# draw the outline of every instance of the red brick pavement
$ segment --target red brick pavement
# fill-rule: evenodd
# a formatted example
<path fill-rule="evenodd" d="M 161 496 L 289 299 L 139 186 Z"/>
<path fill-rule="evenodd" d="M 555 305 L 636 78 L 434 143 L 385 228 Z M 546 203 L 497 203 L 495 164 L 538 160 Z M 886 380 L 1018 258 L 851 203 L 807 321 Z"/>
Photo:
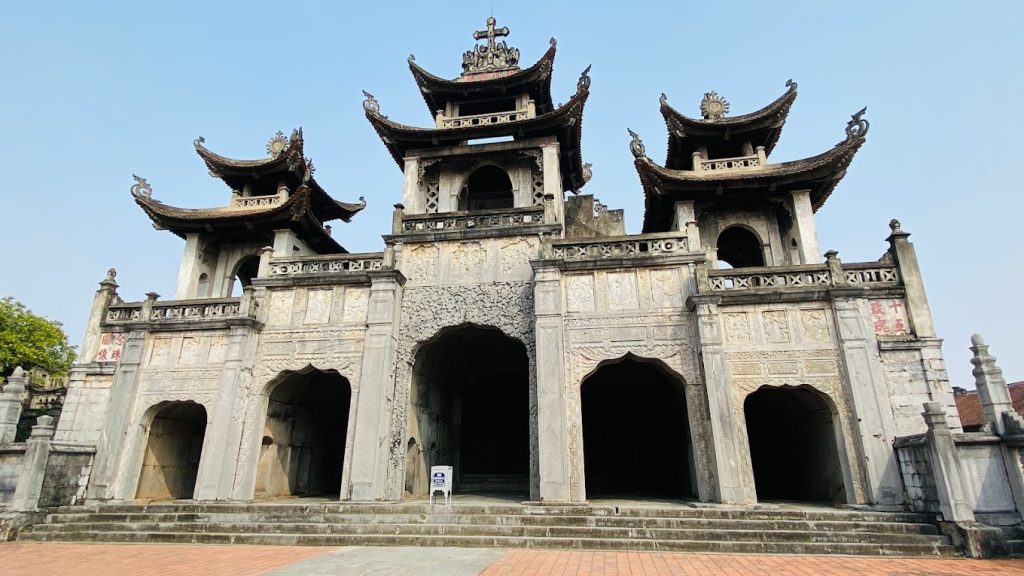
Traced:
<path fill-rule="evenodd" d="M 955 559 L 788 556 L 726 555 L 645 552 L 599 552 L 515 550 L 506 553 L 483 572 L 482 576 L 580 575 L 603 576 L 646 575 L 671 576 L 697 576 L 714 575 L 737 576 L 920 576 L 928 575 L 999 576 L 1024 575 L 1024 560 L 973 560 Z"/>
<path fill-rule="evenodd" d="M 264 573 L 310 557 L 334 550 L 333 548 L 274 546 L 170 545 L 148 544 L 79 544 L 14 542 L 0 544 L 0 573 L 5 576 L 40 575 L 56 576 L 77 574 L 95 576 L 168 576 L 187 575 L 216 576 L 245 576 Z"/>

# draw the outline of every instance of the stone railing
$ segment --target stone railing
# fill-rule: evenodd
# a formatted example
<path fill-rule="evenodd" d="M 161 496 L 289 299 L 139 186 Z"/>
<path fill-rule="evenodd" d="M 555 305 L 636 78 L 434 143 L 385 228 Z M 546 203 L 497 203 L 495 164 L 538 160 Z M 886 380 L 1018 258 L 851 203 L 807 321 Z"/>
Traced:
<path fill-rule="evenodd" d="M 551 258 L 566 260 L 585 260 L 653 255 L 665 255 L 677 253 L 684 253 L 688 251 L 688 242 L 685 233 L 674 232 L 607 238 L 598 238 L 583 240 L 562 240 L 551 243 Z"/>
<path fill-rule="evenodd" d="M 725 270 L 712 270 L 708 272 L 709 286 L 712 292 L 764 289 L 846 286 L 876 288 L 894 287 L 899 285 L 897 269 L 895 265 L 872 263 L 842 264 L 838 272 L 841 276 L 837 281 L 836 274 L 827 264 L 775 267 L 744 268 Z"/>
<path fill-rule="evenodd" d="M 480 210 L 471 212 L 461 212 L 426 214 L 401 215 L 401 233 L 423 233 L 478 229 L 490 229 L 494 228 L 528 226 L 544 224 L 544 206 L 535 206 L 534 207 L 485 210 Z"/>
<path fill-rule="evenodd" d="M 437 115 L 437 128 L 444 129 L 473 127 L 509 123 L 523 120 L 529 118 L 527 109 L 511 111 L 491 113 L 448 118 L 442 115 Z"/>
<path fill-rule="evenodd" d="M 104 324 L 125 324 L 133 322 L 192 321 L 217 320 L 232 318 L 251 317 L 250 311 L 243 311 L 243 298 L 216 298 L 210 299 L 182 300 L 162 302 L 152 301 L 116 304 L 108 307 L 104 320 Z"/>
<path fill-rule="evenodd" d="M 249 197 L 235 196 L 232 197 L 230 207 L 235 208 L 269 207 L 281 205 L 288 198 L 283 195 L 275 195 L 271 196 L 253 196 Z"/>
<path fill-rule="evenodd" d="M 749 156 L 717 159 L 711 160 L 700 160 L 699 167 L 699 171 L 715 171 L 757 167 L 761 166 L 760 159 L 755 155 Z"/>
<path fill-rule="evenodd" d="M 269 272 L 271 277 L 291 276 L 313 274 L 327 274 L 381 270 L 383 266 L 383 253 L 372 253 L 370 254 L 342 254 L 281 259 L 271 258 L 269 265 Z"/>

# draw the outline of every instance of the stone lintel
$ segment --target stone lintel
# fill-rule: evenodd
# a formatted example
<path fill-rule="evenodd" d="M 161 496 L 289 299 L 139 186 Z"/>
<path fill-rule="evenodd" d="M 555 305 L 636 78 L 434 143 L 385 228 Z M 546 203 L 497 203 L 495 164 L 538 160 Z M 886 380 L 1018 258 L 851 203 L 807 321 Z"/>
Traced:
<path fill-rule="evenodd" d="M 400 234 L 383 235 L 384 242 L 389 246 L 399 242 L 404 243 L 429 243 L 441 241 L 457 241 L 473 239 L 509 237 L 517 236 L 558 235 L 562 229 L 562 224 L 537 224 L 521 226 L 495 227 L 437 231 L 407 232 Z"/>
<path fill-rule="evenodd" d="M 367 272 L 338 272 L 336 273 L 320 273 L 285 275 L 252 279 L 252 286 L 259 288 L 270 288 L 312 286 L 347 286 L 356 285 L 369 286 L 370 278 Z"/>
<path fill-rule="evenodd" d="M 531 265 L 536 269 L 543 267 L 555 267 L 564 271 L 595 270 L 625 268 L 640 268 L 650 266 L 661 266 L 687 264 L 693 262 L 703 261 L 706 255 L 702 253 L 690 253 L 690 254 L 667 256 L 641 256 L 598 258 L 583 260 L 548 259 L 531 261 Z"/>

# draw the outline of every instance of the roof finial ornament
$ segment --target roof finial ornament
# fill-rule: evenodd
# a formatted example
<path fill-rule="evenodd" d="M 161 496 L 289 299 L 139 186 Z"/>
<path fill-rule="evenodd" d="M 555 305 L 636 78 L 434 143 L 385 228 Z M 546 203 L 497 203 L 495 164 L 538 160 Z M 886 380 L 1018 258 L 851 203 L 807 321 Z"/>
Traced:
<path fill-rule="evenodd" d="M 198 149 L 202 147 L 205 142 L 205 138 L 203 136 L 199 136 L 198 138 L 193 141 L 194 147 Z"/>
<path fill-rule="evenodd" d="M 577 87 L 577 91 L 581 92 L 589 90 L 591 83 L 591 78 L 589 77 L 589 73 L 591 69 L 591 65 L 588 65 L 581 75 L 578 81 Z"/>
<path fill-rule="evenodd" d="M 700 104 L 700 109 L 702 116 L 705 120 L 713 121 L 722 119 L 729 111 L 730 106 L 727 100 L 714 91 L 706 92 Z"/>
<path fill-rule="evenodd" d="M 130 189 L 132 195 L 137 198 L 143 197 L 148 199 L 152 197 L 152 190 L 146 179 L 133 174 L 132 175 L 136 182 Z"/>
<path fill-rule="evenodd" d="M 646 157 L 645 146 L 637 133 L 627 128 L 627 130 L 632 139 L 630 143 L 630 149 L 635 158 L 639 159 Z"/>
<path fill-rule="evenodd" d="M 372 114 L 379 115 L 380 107 L 378 102 L 374 96 L 367 91 L 363 90 L 363 94 L 365 98 L 363 105 L 365 111 Z"/>
<path fill-rule="evenodd" d="M 847 139 L 861 138 L 865 137 L 870 125 L 869 122 L 862 117 L 866 112 L 866 106 L 853 115 L 847 125 L 846 130 Z"/>
<path fill-rule="evenodd" d="M 785 86 L 793 90 L 796 90 L 798 86 L 797 82 L 789 78 L 786 82 Z"/>
<path fill-rule="evenodd" d="M 496 19 L 492 16 L 486 19 L 487 30 L 473 32 L 473 39 L 478 40 L 487 39 L 487 45 L 475 45 L 472 50 L 465 52 L 463 58 L 463 66 L 464 74 L 470 73 L 511 69 L 517 67 L 519 58 L 519 50 L 515 48 L 509 48 L 505 41 L 497 42 L 495 38 L 508 36 L 510 32 L 507 27 L 496 28 Z"/>
<path fill-rule="evenodd" d="M 582 167 L 582 177 L 584 184 L 590 181 L 593 175 L 592 168 L 592 163 L 584 163 Z"/>
<path fill-rule="evenodd" d="M 898 219 L 892 218 L 889 223 L 889 226 L 892 232 L 901 232 L 901 224 Z"/>
<path fill-rule="evenodd" d="M 275 134 L 268 142 L 266 146 L 266 150 L 269 156 L 273 159 L 278 158 L 283 151 L 287 148 L 288 143 L 288 139 L 286 139 L 282 131 L 278 130 Z"/>
<path fill-rule="evenodd" d="M 667 96 L 663 91 L 660 95 L 659 100 L 661 106 L 667 106 Z"/>

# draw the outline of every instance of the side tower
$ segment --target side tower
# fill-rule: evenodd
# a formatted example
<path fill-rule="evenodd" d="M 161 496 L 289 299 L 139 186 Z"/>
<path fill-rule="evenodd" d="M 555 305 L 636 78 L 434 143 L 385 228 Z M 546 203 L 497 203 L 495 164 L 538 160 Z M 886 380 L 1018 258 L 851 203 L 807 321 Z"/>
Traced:
<path fill-rule="evenodd" d="M 396 204 L 392 233 L 384 239 L 395 255 L 395 265 L 407 278 L 401 301 L 401 325 L 397 336 L 395 393 L 388 445 L 392 449 L 385 499 L 425 495 L 431 465 L 453 465 L 457 490 L 504 489 L 539 499 L 541 445 L 538 441 L 533 273 L 530 262 L 540 257 L 542 240 L 564 236 L 564 192 L 576 192 L 589 180 L 589 166 L 582 162 L 580 141 L 583 109 L 590 91 L 589 67 L 579 78 L 576 92 L 560 107 L 553 103 L 549 85 L 556 52 L 555 39 L 536 63 L 526 68 L 518 67 L 519 51 L 498 40 L 510 32 L 488 17 L 487 28 L 472 35 L 483 42 L 464 54 L 461 76 L 451 81 L 426 72 L 411 56 L 408 63 L 432 119 L 431 127 L 417 128 L 400 124 L 383 115 L 376 99 L 367 92 L 364 107 L 368 119 L 405 175 L 401 204 Z"/>

